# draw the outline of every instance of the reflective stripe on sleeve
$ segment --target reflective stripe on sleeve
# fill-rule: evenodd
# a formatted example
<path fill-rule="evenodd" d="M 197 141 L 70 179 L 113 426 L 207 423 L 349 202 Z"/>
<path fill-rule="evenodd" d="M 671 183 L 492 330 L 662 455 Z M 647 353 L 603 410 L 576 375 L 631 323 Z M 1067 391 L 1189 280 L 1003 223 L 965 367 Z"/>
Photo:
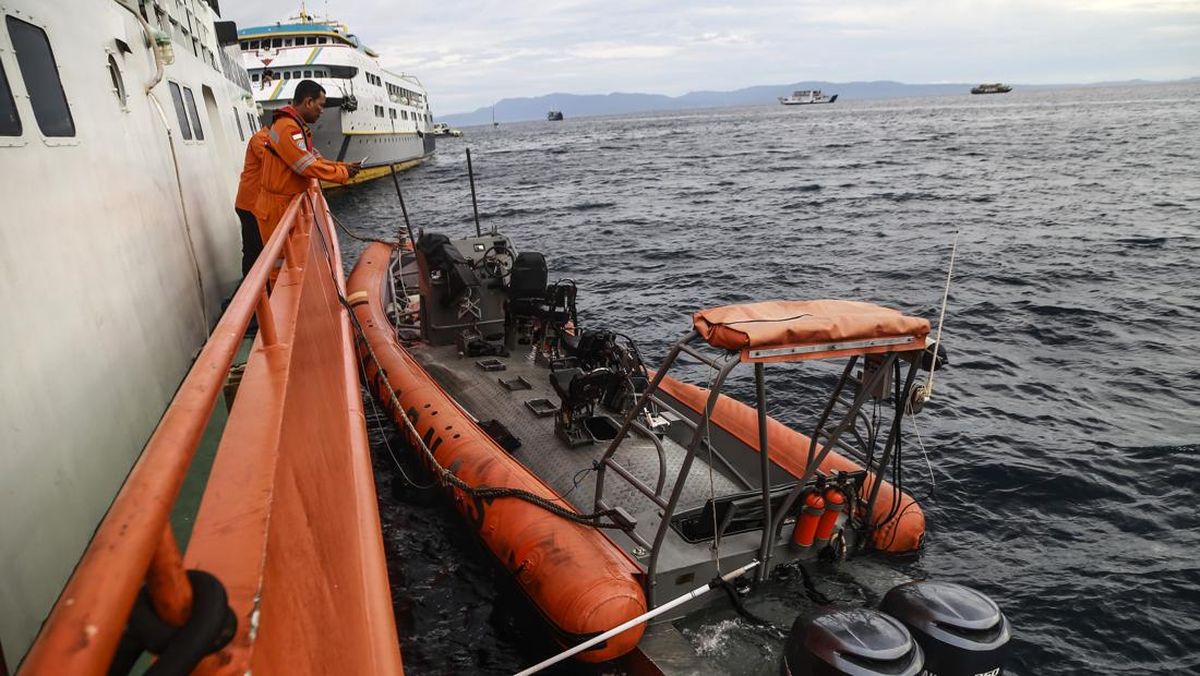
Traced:
<path fill-rule="evenodd" d="M 316 157 L 310 153 L 306 153 L 291 166 L 292 171 L 298 174 L 301 173 L 316 161 Z"/>

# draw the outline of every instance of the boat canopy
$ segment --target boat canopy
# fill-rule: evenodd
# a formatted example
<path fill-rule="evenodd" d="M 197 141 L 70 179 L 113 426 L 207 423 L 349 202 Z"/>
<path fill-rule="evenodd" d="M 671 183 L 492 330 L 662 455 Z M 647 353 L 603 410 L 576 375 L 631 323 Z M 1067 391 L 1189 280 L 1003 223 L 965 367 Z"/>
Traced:
<path fill-rule="evenodd" d="M 789 361 L 884 352 L 905 351 L 924 348 L 930 325 L 927 319 L 908 316 L 896 310 L 865 302 L 823 299 L 804 301 L 780 300 L 722 306 L 697 312 L 693 316 L 693 326 L 698 335 L 714 347 L 741 352 L 742 361 Z"/>

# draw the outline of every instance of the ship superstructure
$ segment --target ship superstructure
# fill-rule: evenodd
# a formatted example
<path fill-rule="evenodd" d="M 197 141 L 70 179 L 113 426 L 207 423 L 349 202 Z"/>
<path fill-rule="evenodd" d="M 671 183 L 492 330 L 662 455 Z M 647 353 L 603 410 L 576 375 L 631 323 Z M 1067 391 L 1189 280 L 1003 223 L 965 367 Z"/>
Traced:
<path fill-rule="evenodd" d="M 303 11 L 286 23 L 241 29 L 238 34 L 244 64 L 252 79 L 255 99 L 264 109 L 263 123 L 269 123 L 272 111 L 290 103 L 297 82 L 310 78 L 323 86 L 327 93 L 326 111 L 313 127 L 315 147 L 326 157 L 345 162 L 363 161 L 364 169 L 353 182 L 368 180 L 389 174 L 392 167 L 405 168 L 421 161 L 434 151 L 431 110 L 426 90 L 416 76 L 387 71 L 379 64 L 379 54 L 363 44 L 344 24 L 329 20 L 319 20 Z"/>
<path fill-rule="evenodd" d="M 216 0 L 8 0 L 0 8 L 0 184 L 4 214 L 0 248 L 0 303 L 6 320 L 0 323 L 0 440 L 0 528 L 5 544 L 0 560 L 0 653 L 10 669 L 19 663 L 221 311 L 240 278 L 240 233 L 233 203 L 246 140 L 259 124 L 249 78 L 240 62 L 234 24 L 219 21 Z"/>

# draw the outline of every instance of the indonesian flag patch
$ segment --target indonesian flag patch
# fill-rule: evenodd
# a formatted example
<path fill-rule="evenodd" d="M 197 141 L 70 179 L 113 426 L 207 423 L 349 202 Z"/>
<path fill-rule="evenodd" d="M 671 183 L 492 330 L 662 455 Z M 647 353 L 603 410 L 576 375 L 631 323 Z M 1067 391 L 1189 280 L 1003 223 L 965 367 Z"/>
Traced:
<path fill-rule="evenodd" d="M 302 132 L 298 132 L 293 134 L 292 133 L 292 138 L 296 145 L 298 149 L 303 150 L 307 150 L 306 145 L 304 140 L 304 136 Z"/>

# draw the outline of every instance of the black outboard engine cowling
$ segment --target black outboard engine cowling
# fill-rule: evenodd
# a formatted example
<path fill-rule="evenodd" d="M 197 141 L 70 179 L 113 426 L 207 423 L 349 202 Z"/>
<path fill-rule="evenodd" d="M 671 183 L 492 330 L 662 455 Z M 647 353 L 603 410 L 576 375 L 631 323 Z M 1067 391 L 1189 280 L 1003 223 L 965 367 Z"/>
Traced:
<path fill-rule="evenodd" d="M 1005 616 L 991 599 L 974 589 L 953 583 L 938 581 L 919 581 L 898 585 L 885 594 L 879 608 L 902 622 L 923 649 L 928 673 L 938 676 L 993 676 L 1002 673 L 1011 636 L 1010 626 Z"/>
<path fill-rule="evenodd" d="M 833 675 L 866 676 L 915 676 L 922 671 L 922 650 L 902 624 L 893 618 L 872 609 L 856 609 L 828 611 L 814 616 L 797 617 L 787 640 L 780 671 L 784 676 Z"/>

